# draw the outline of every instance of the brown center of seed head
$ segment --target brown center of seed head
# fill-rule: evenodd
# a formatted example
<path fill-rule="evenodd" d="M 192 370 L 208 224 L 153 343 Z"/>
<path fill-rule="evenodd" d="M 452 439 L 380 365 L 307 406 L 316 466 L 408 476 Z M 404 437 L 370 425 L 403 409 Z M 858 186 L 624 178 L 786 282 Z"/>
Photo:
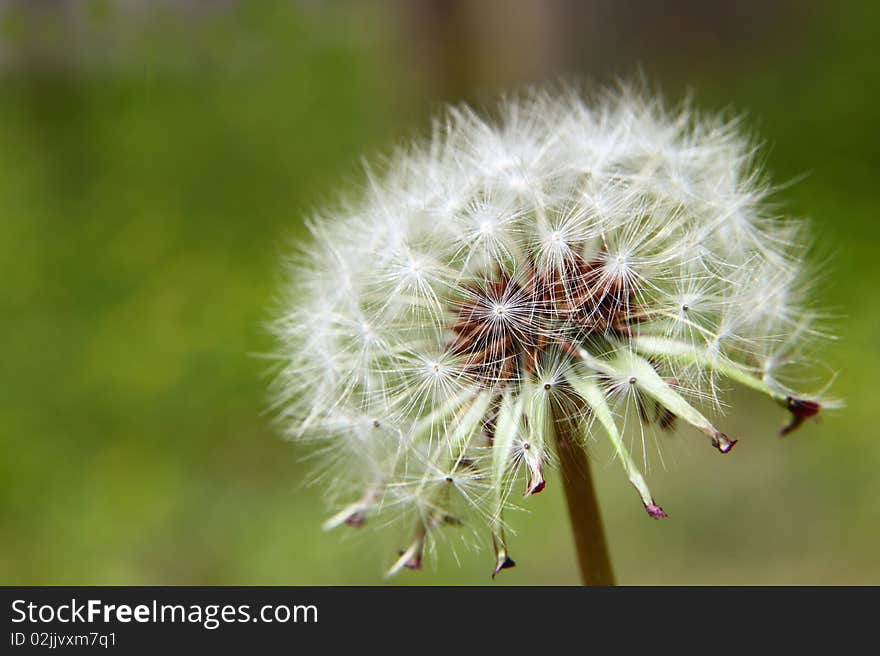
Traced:
<path fill-rule="evenodd" d="M 589 260 L 575 255 L 562 265 L 541 273 L 532 263 L 519 277 L 497 270 L 483 282 L 468 287 L 464 298 L 455 304 L 454 337 L 450 345 L 451 352 L 462 357 L 464 370 L 486 387 L 503 386 L 534 371 L 543 352 L 553 349 L 572 357 L 577 355 L 578 343 L 592 335 L 627 335 L 633 323 L 645 315 L 635 303 L 635 289 L 604 271 L 605 261 L 601 255 Z"/>

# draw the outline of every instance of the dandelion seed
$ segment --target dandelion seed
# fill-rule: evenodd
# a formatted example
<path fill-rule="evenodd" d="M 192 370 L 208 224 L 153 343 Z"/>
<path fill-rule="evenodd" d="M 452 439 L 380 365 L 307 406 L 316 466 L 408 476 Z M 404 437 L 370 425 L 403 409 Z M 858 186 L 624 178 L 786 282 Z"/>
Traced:
<path fill-rule="evenodd" d="M 329 460 L 316 478 L 339 505 L 324 527 L 403 521 L 410 532 L 389 572 L 418 568 L 439 532 L 482 524 L 495 555 L 492 576 L 514 565 L 505 535 L 505 509 L 545 489 L 545 470 L 557 462 L 553 438 L 560 414 L 580 430 L 580 448 L 592 437 L 607 440 L 650 518 L 665 519 L 636 460 L 648 458 L 646 430 L 670 428 L 677 419 L 725 454 L 737 443 L 707 418 L 720 410 L 724 380 L 762 392 L 791 413 L 785 436 L 832 403 L 821 394 L 802 394 L 785 374 L 790 365 L 809 362 L 810 345 L 822 336 L 806 300 L 801 223 L 775 218 L 764 207 L 769 188 L 754 167 L 754 148 L 739 135 L 737 123 L 668 108 L 643 94 L 625 90 L 587 102 L 575 94 L 534 93 L 503 103 L 498 122 L 485 121 L 466 108 L 453 109 L 435 125 L 432 138 L 397 152 L 383 172 L 368 171 L 369 187 L 362 202 L 311 224 L 314 237 L 293 267 L 290 301 L 275 328 L 284 345 L 284 367 L 277 386 L 282 418 L 291 437 L 316 441 Z M 640 459 L 630 452 L 632 424 L 641 446 Z"/>

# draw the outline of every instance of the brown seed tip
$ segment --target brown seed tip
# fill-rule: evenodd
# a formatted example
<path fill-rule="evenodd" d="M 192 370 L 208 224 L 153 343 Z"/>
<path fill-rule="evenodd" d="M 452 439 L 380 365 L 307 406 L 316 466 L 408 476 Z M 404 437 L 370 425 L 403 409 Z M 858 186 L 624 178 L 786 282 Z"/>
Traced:
<path fill-rule="evenodd" d="M 647 512 L 651 518 L 655 519 L 659 519 L 668 517 L 665 511 L 659 506 L 653 503 L 645 505 Z"/>

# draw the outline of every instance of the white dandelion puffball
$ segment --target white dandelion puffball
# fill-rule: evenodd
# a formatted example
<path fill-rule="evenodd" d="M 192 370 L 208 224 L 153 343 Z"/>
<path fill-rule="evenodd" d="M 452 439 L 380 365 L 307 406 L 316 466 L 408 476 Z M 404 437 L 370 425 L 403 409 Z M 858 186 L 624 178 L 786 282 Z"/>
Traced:
<path fill-rule="evenodd" d="M 281 419 L 290 438 L 315 443 L 323 459 L 316 478 L 338 510 L 325 526 L 403 523 L 415 533 L 390 570 L 417 567 L 438 533 L 482 526 L 495 551 L 495 572 L 512 565 L 505 540 L 504 508 L 544 487 L 544 466 L 553 463 L 553 427 L 560 416 L 577 423 L 582 441 L 607 440 L 651 518 L 665 517 L 642 475 L 650 444 L 677 421 L 701 433 L 722 454 L 736 444 L 706 417 L 720 414 L 727 382 L 761 391 L 792 413 L 786 434 L 828 404 L 821 397 L 795 389 L 817 332 L 817 313 L 808 306 L 802 268 L 804 223 L 774 216 L 765 200 L 770 190 L 757 169 L 754 144 L 741 136 L 737 121 L 696 115 L 688 106 L 673 110 L 646 94 L 624 89 L 587 101 L 580 94 L 532 92 L 501 104 L 496 120 L 485 120 L 466 108 L 452 108 L 434 122 L 431 138 L 401 147 L 376 171 L 369 168 L 362 198 L 309 222 L 313 238 L 293 261 L 289 296 L 275 329 L 283 343 L 283 369 L 277 383 Z"/>

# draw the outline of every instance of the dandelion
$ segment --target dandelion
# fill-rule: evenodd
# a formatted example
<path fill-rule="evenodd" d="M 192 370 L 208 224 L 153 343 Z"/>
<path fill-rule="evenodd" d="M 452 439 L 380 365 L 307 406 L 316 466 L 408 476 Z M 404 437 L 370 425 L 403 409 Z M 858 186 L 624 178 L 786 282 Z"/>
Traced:
<path fill-rule="evenodd" d="M 606 440 L 650 518 L 666 518 L 642 473 L 656 442 L 677 423 L 686 425 L 724 455 L 738 443 L 707 417 L 722 415 L 726 385 L 733 383 L 761 392 L 791 413 L 786 435 L 829 404 L 822 390 L 810 395 L 797 389 L 822 317 L 807 302 L 804 223 L 775 216 L 766 200 L 771 190 L 756 165 L 756 151 L 734 120 L 698 115 L 687 105 L 674 110 L 644 93 L 623 89 L 586 101 L 580 94 L 535 92 L 502 103 L 496 120 L 485 120 L 467 108 L 452 108 L 434 123 L 431 138 L 399 148 L 378 170 L 369 167 L 363 198 L 309 222 L 314 239 L 292 263 L 291 294 L 275 329 L 285 345 L 277 399 L 288 436 L 313 443 L 322 463 L 315 477 L 338 507 L 325 526 L 404 523 L 412 532 L 389 571 L 418 567 L 441 533 L 483 529 L 496 557 L 492 575 L 512 566 L 504 511 L 544 489 L 547 468 L 560 466 L 585 580 L 608 583 L 613 581 L 584 453 L 589 440 Z"/>

